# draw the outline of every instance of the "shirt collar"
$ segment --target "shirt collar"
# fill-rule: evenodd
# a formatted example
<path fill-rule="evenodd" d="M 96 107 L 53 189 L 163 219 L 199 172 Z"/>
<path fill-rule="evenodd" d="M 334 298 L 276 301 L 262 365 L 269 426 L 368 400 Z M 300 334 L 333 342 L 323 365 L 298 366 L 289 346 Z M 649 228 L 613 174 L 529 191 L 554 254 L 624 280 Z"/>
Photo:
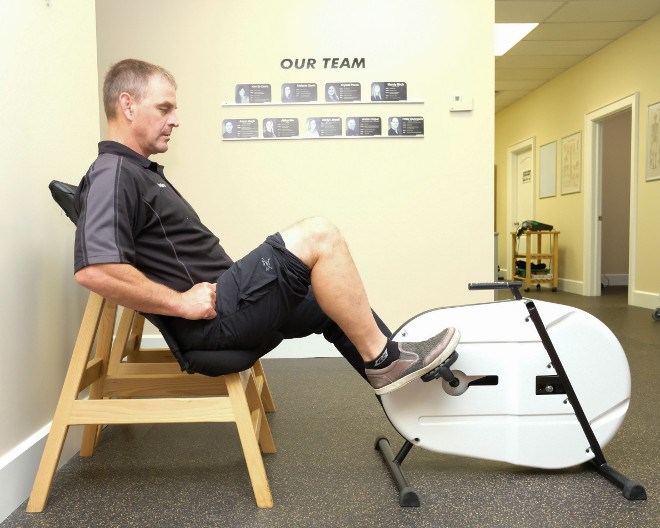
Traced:
<path fill-rule="evenodd" d="M 99 154 L 108 153 L 119 155 L 130 159 L 142 167 L 157 173 L 162 174 L 163 170 L 163 167 L 145 157 L 126 146 L 117 142 L 107 140 L 109 141 L 102 141 L 98 144 Z"/>

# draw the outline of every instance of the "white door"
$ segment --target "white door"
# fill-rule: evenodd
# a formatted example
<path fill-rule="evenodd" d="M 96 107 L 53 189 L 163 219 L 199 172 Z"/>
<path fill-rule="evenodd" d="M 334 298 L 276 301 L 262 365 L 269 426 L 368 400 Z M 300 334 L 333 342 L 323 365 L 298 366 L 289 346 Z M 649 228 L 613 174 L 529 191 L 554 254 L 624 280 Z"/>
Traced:
<path fill-rule="evenodd" d="M 510 230 L 516 233 L 523 221 L 533 219 L 535 208 L 534 196 L 535 180 L 535 138 L 531 138 L 508 148 L 508 197 L 509 195 L 507 217 Z M 509 261 L 512 253 L 511 237 L 507 237 L 507 252 Z M 519 245 L 517 248 L 518 252 L 525 252 L 525 247 Z M 513 269 L 508 269 L 509 277 L 513 276 Z M 509 268 L 512 266 L 512 262 L 508 262 Z M 524 238 L 519 242 L 524 245 Z"/>
<path fill-rule="evenodd" d="M 516 199 L 514 221 L 513 227 L 517 230 L 523 221 L 533 219 L 534 203 L 534 180 L 533 153 L 531 148 L 516 154 Z"/>

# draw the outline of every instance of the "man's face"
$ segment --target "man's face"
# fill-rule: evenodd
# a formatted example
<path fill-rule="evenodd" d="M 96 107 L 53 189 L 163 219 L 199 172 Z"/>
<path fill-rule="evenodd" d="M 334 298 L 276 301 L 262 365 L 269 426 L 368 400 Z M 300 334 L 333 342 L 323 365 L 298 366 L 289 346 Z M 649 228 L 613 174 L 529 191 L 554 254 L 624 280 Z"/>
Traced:
<path fill-rule="evenodd" d="M 133 101 L 133 120 L 131 128 L 132 136 L 137 152 L 148 158 L 152 154 L 162 153 L 168 151 L 168 144 L 173 128 L 179 126 L 176 110 L 176 89 L 165 79 L 159 75 L 153 75 L 150 80 L 146 95 L 140 102 Z"/>
<path fill-rule="evenodd" d="M 349 119 L 347 123 L 347 125 L 350 130 L 354 130 L 356 125 L 355 120 L 351 119 Z"/>
<path fill-rule="evenodd" d="M 396 130 L 398 128 L 399 124 L 399 120 L 396 118 L 392 118 L 391 121 L 390 125 L 392 130 Z"/>

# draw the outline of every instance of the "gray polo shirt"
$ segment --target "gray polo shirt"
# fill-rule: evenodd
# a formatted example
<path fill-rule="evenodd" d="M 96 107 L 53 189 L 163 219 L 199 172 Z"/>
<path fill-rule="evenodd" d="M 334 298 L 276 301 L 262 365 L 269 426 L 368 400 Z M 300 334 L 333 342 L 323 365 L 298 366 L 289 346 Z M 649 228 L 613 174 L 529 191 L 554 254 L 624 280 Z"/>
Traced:
<path fill-rule="evenodd" d="M 178 291 L 186 291 L 198 282 L 214 282 L 233 263 L 219 243 L 219 239 L 203 225 L 196 213 L 164 176 L 163 167 L 117 142 L 105 141 L 99 143 L 99 156 L 82 179 L 75 197 L 76 206 L 80 213 L 76 231 L 74 268 L 75 272 L 91 264 L 112 263 L 125 263 L 134 266 L 151 279 Z"/>

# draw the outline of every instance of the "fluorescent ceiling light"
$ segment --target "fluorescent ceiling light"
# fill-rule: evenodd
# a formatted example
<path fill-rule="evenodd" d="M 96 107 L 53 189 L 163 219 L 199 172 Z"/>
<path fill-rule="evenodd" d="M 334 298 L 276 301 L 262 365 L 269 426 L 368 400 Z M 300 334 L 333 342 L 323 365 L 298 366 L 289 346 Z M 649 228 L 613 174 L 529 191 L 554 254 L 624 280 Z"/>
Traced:
<path fill-rule="evenodd" d="M 537 23 L 495 23 L 495 56 L 502 56 L 510 49 L 521 40 L 539 24 Z"/>

